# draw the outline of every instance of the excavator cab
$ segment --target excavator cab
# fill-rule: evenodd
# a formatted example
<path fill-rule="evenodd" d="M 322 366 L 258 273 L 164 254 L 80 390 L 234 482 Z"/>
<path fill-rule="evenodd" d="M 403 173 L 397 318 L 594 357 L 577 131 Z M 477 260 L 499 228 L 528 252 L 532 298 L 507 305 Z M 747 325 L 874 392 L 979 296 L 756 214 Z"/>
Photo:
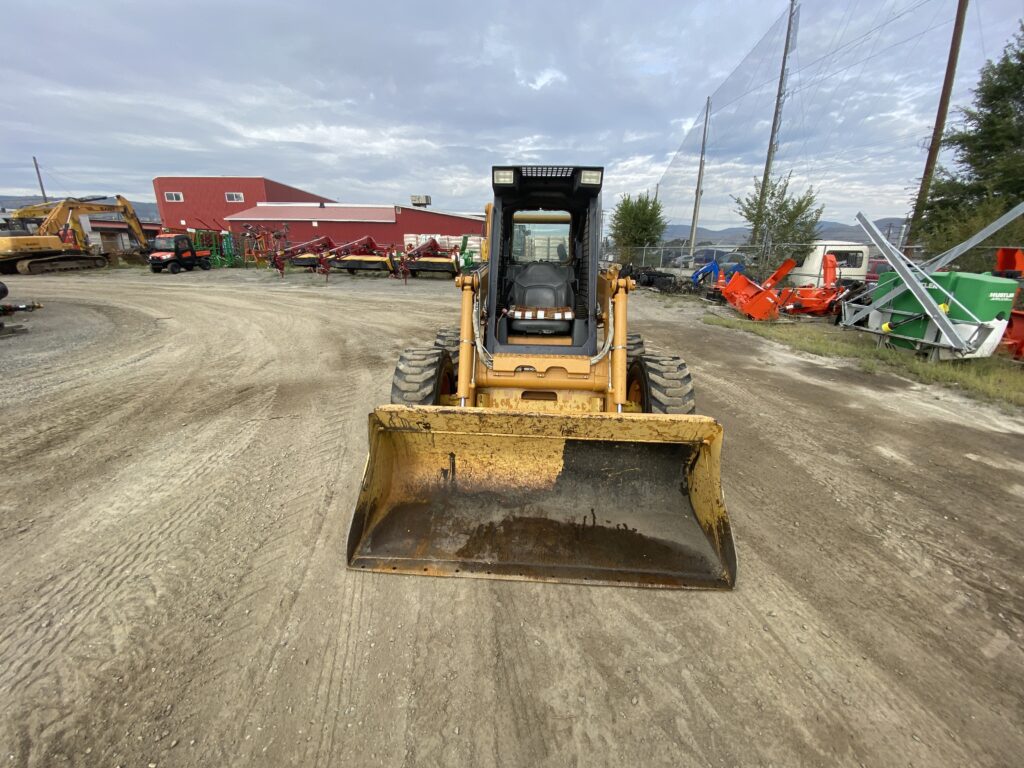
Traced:
<path fill-rule="evenodd" d="M 639 335 L 628 333 L 628 297 L 636 284 L 613 268 L 599 269 L 602 168 L 563 166 L 516 166 L 492 168 L 494 200 L 489 212 L 487 263 L 455 279 L 461 297 L 460 326 L 441 330 L 433 346 L 406 348 L 395 367 L 390 405 L 378 407 L 369 418 L 369 456 L 349 534 L 347 556 L 350 568 L 379 572 L 676 588 L 733 588 L 737 563 L 719 475 L 722 428 L 714 419 L 694 414 L 693 386 L 685 362 L 678 356 L 647 351 Z"/>

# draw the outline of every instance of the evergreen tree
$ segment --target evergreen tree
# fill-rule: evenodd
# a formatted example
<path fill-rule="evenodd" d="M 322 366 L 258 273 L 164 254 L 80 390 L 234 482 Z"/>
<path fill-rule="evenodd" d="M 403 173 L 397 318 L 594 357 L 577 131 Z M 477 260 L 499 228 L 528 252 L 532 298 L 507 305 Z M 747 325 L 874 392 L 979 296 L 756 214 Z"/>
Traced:
<path fill-rule="evenodd" d="M 954 165 L 952 169 L 940 168 L 930 189 L 922 224 L 922 240 L 930 253 L 938 253 L 963 240 L 1024 199 L 1024 21 L 998 61 L 985 63 L 974 93 L 973 106 L 961 109 L 962 121 L 948 129 L 942 143 L 953 151 Z M 1018 220 L 993 237 L 1001 243 L 1019 243 L 1024 241 L 1024 221 Z M 992 269 L 990 253 L 978 253 L 973 260 L 965 258 L 961 263 L 964 268 Z"/>
<path fill-rule="evenodd" d="M 610 225 L 610 234 L 618 251 L 619 260 L 623 263 L 630 263 L 633 249 L 659 245 L 667 224 L 660 201 L 651 198 L 646 192 L 634 198 L 627 194 L 619 202 L 612 215 Z"/>

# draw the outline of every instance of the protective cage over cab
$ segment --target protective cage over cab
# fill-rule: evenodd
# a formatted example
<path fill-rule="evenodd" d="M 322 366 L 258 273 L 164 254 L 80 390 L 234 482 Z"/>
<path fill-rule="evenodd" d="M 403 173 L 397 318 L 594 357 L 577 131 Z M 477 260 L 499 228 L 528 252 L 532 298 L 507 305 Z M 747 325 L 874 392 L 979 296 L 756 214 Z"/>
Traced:
<path fill-rule="evenodd" d="M 641 335 L 629 332 L 629 297 L 636 284 L 615 265 L 599 269 L 602 168 L 574 166 L 500 166 L 492 169 L 494 200 L 487 215 L 489 259 L 454 279 L 460 296 L 459 326 L 439 329 L 433 345 L 407 347 L 399 358 L 392 381 L 391 402 L 369 416 L 369 458 L 350 530 L 347 555 L 350 567 L 387 573 L 515 579 L 652 587 L 731 589 L 736 580 L 736 556 L 720 482 L 721 426 L 712 417 L 696 415 L 691 376 L 682 357 L 645 349 Z"/>
<path fill-rule="evenodd" d="M 562 166 L 494 167 L 492 177 L 494 196 L 490 237 L 490 261 L 487 309 L 486 348 L 496 354 L 512 351 L 526 353 L 593 355 L 597 352 L 597 259 L 600 249 L 602 168 Z M 551 344 L 556 337 L 561 343 Z"/>

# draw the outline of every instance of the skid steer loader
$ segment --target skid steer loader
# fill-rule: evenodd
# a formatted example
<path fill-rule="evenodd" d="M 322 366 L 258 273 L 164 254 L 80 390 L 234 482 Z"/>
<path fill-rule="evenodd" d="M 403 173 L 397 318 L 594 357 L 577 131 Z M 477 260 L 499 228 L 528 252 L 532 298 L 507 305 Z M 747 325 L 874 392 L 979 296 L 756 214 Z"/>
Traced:
<path fill-rule="evenodd" d="M 369 456 L 348 539 L 349 567 L 380 572 L 660 587 L 733 588 L 737 561 L 720 483 L 721 426 L 709 417 L 694 415 L 693 384 L 683 359 L 647 351 L 640 336 L 627 332 L 627 305 L 634 281 L 619 276 L 618 267 L 599 269 L 601 167 L 518 166 L 493 168 L 494 203 L 487 209 L 488 262 L 454 280 L 461 296 L 460 327 L 440 330 L 433 346 L 404 350 L 395 369 L 390 405 L 378 407 L 369 417 Z"/>

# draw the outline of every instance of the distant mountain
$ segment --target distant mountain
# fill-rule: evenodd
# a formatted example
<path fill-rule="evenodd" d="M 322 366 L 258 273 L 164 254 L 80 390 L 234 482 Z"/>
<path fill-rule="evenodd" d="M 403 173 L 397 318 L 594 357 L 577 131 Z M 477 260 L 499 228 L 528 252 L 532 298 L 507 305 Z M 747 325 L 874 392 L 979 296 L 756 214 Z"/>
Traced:
<path fill-rule="evenodd" d="M 732 227 L 719 230 L 713 230 L 698 226 L 697 231 L 697 241 L 717 244 L 738 245 L 746 241 L 749 234 L 749 227 Z M 677 239 L 688 240 L 691 225 L 685 224 L 669 224 L 663 236 L 663 241 L 669 241 Z"/>
<path fill-rule="evenodd" d="M 42 196 L 22 196 L 0 195 L 0 213 L 9 212 L 22 207 L 43 202 Z M 156 222 L 160 221 L 157 205 L 152 202 L 144 202 L 130 201 L 141 221 Z M 104 198 L 95 202 L 111 204 L 116 201 L 112 198 Z"/>
<path fill-rule="evenodd" d="M 818 229 L 818 239 L 847 241 L 861 243 L 870 242 L 859 224 L 846 224 L 830 221 L 820 221 Z M 749 227 L 731 227 L 718 230 L 708 229 L 697 226 L 697 241 L 726 245 L 741 245 L 749 239 Z M 900 217 L 888 217 L 873 221 L 883 234 L 896 239 L 904 222 Z M 689 224 L 670 224 L 666 229 L 662 240 L 688 239 L 690 228 Z"/>
<path fill-rule="evenodd" d="M 824 221 L 819 223 L 819 239 L 828 240 L 843 240 L 862 243 L 869 243 L 868 238 L 858 223 L 849 225 L 835 222 Z M 873 222 L 884 236 L 891 240 L 896 241 L 905 222 L 904 218 L 896 217 L 879 218 Z"/>

